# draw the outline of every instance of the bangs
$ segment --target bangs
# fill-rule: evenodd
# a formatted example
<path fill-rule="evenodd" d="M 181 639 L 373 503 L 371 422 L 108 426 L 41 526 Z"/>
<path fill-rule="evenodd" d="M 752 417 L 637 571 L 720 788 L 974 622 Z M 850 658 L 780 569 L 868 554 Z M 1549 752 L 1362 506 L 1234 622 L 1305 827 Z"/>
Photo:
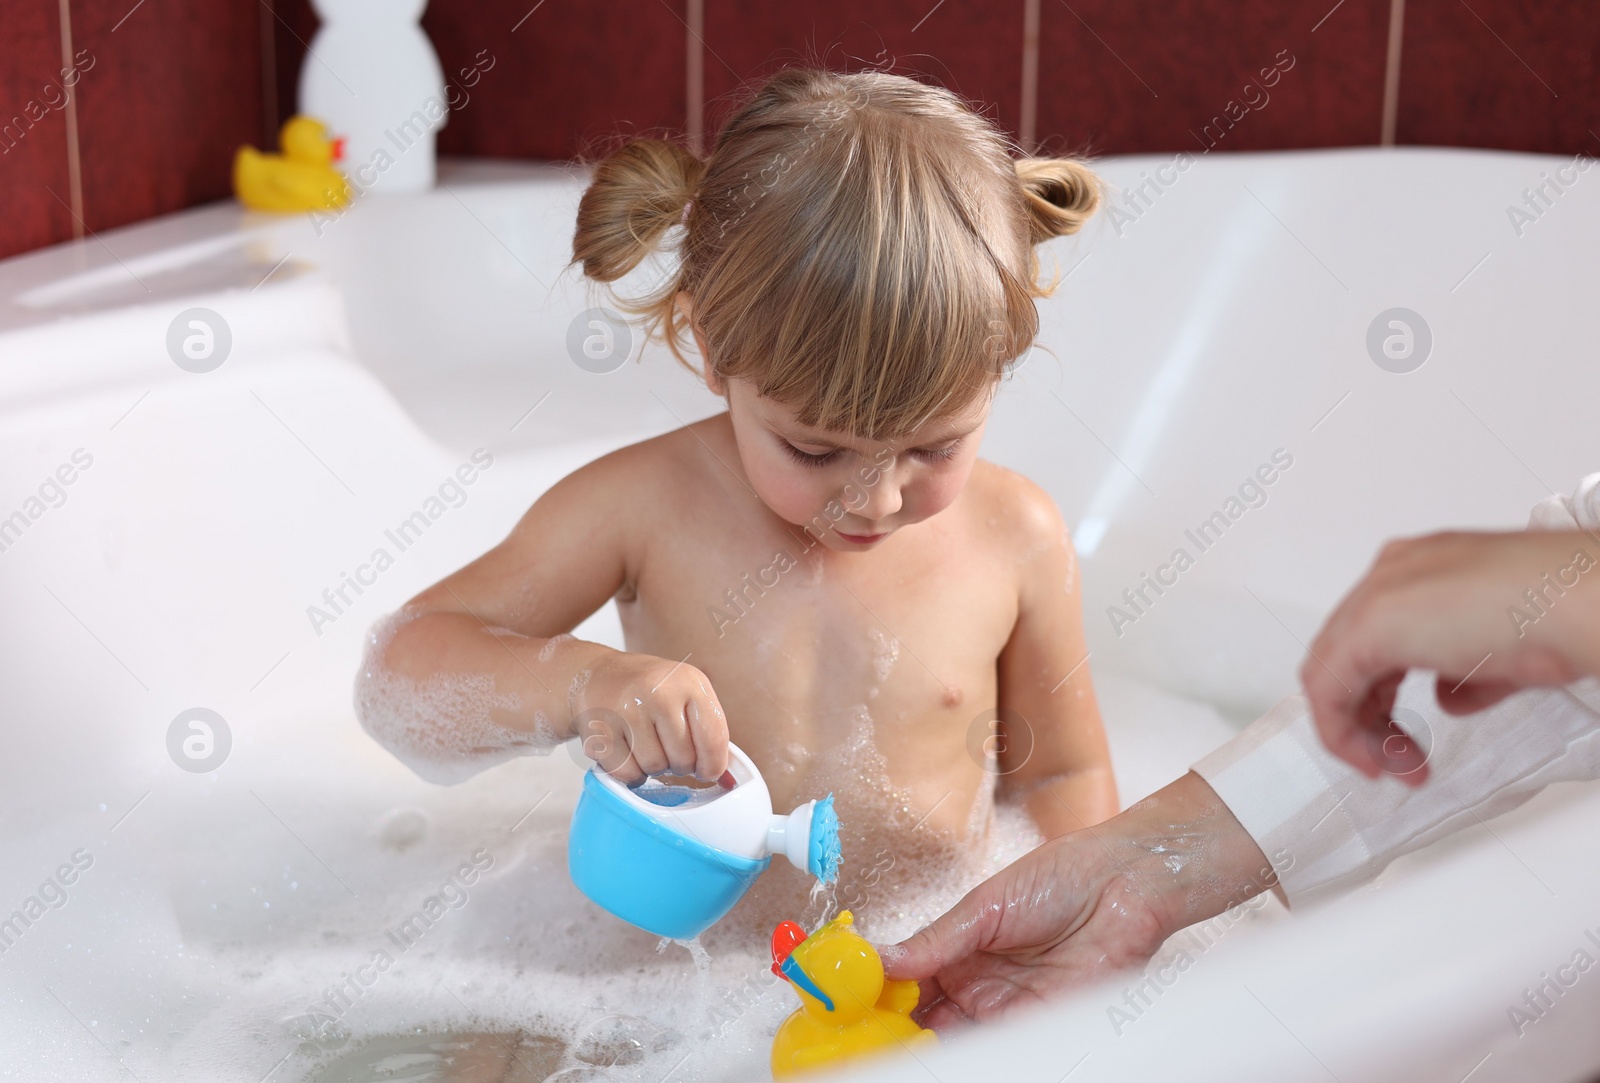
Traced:
<path fill-rule="evenodd" d="M 734 205 L 697 207 L 717 222 L 735 222 L 721 251 L 693 288 L 697 318 L 719 376 L 749 380 L 759 393 L 793 408 L 802 424 L 876 440 L 893 440 L 934 419 L 957 412 L 989 388 L 1031 344 L 1038 330 L 1036 264 L 1028 238 L 1015 225 L 1026 217 L 1011 163 L 951 154 L 950 140 L 932 137 L 891 113 L 870 110 L 851 113 L 828 138 L 817 138 L 761 196 L 760 214 L 746 214 Z"/>

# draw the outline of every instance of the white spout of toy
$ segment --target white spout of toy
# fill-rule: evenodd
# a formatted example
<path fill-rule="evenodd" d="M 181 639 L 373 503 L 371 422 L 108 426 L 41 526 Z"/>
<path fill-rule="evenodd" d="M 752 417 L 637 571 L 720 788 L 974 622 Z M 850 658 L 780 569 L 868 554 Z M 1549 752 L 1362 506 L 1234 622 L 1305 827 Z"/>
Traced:
<path fill-rule="evenodd" d="M 773 856 L 784 855 L 795 867 L 808 872 L 813 803 L 809 802 L 787 815 L 774 815 L 769 825 L 767 835 L 767 852 Z"/>
<path fill-rule="evenodd" d="M 767 849 L 769 854 L 782 854 L 796 867 L 826 883 L 836 881 L 841 855 L 837 817 L 833 807 L 833 798 L 830 794 L 822 799 L 809 801 L 786 816 L 772 815 L 767 832 Z"/>

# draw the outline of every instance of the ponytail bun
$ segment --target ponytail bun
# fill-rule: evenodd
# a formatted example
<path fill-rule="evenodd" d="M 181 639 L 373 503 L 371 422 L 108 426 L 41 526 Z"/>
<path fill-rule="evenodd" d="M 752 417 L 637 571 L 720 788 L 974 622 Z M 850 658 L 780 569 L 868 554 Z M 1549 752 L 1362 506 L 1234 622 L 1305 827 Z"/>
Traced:
<path fill-rule="evenodd" d="M 600 162 L 580 202 L 573 242 L 573 262 L 580 264 L 586 277 L 602 282 L 615 282 L 634 268 L 654 249 L 670 226 L 678 224 L 706 168 L 705 164 L 679 145 L 653 139 L 632 140 Z"/>
<path fill-rule="evenodd" d="M 1102 183 L 1099 177 L 1079 160 L 1060 158 L 1025 158 L 1016 161 L 1016 170 L 1024 191 L 1030 218 L 1030 240 L 1035 244 L 1053 238 L 1076 233 L 1100 205 Z"/>

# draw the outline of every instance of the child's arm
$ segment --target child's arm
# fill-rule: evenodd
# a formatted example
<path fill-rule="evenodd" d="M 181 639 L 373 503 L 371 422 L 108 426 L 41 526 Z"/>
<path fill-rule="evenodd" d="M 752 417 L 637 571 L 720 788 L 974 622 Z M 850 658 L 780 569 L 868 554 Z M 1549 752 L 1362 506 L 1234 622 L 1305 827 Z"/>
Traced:
<path fill-rule="evenodd" d="M 1099 823 L 1119 811 L 1107 743 L 1092 684 L 1082 621 L 1078 563 L 1067 529 L 1049 496 L 1031 482 L 1020 481 L 1014 524 L 1023 554 L 1020 566 L 1019 603 L 1016 625 L 999 661 L 1000 733 L 1004 746 L 998 757 L 1002 790 L 1021 795 L 1032 818 L 1047 839 Z"/>
<path fill-rule="evenodd" d="M 500 545 L 406 603 L 406 620 L 364 668 L 359 696 L 364 726 L 406 758 L 452 756 L 470 762 L 517 745 L 537 749 L 574 736 L 584 737 L 585 751 L 616 776 L 630 782 L 664 770 L 713 780 L 727 769 L 727 726 L 710 682 L 696 667 L 572 638 L 563 635 L 635 580 L 650 523 L 664 521 L 669 488 L 652 479 L 660 470 L 660 454 L 632 446 L 600 459 L 564 479 L 542 496 Z M 426 703 L 429 732 L 417 733 L 415 702 L 399 702 L 407 697 Z"/>

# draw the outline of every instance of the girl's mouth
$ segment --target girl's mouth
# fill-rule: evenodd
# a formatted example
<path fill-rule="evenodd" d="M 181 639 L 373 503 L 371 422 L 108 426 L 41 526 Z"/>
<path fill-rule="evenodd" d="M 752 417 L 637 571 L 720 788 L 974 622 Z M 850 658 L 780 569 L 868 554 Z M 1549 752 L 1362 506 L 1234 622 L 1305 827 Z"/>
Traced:
<path fill-rule="evenodd" d="M 855 545 L 870 545 L 888 536 L 886 532 L 863 535 L 849 534 L 835 529 L 835 534 L 842 539 Z"/>

